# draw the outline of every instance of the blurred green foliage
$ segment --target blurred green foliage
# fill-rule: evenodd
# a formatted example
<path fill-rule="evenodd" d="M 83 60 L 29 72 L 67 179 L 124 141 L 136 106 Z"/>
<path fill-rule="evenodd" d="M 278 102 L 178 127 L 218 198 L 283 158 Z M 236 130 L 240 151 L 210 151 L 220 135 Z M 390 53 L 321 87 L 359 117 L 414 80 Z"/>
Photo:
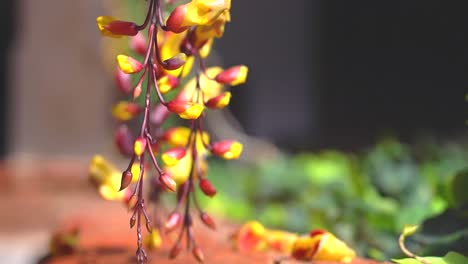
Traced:
<path fill-rule="evenodd" d="M 268 227 L 284 229 L 301 233 L 305 233 L 313 228 L 325 228 L 349 243 L 362 255 L 378 259 L 384 259 L 401 256 L 397 240 L 400 231 L 405 224 L 420 224 L 426 219 L 443 213 L 447 208 L 460 206 L 458 199 L 466 199 L 468 184 L 466 177 L 456 180 L 457 190 L 452 192 L 452 186 L 456 173 L 468 165 L 468 148 L 461 145 L 427 143 L 411 147 L 394 140 L 385 140 L 366 152 L 359 155 L 330 150 L 317 153 L 305 153 L 268 161 L 258 165 L 233 164 L 212 160 L 210 164 L 209 177 L 218 189 L 218 194 L 214 199 L 202 198 L 206 210 L 240 222 L 256 218 Z M 420 247 L 429 243 L 422 235 L 415 237 L 414 244 Z M 462 224 L 461 229 L 467 228 L 467 224 Z"/>

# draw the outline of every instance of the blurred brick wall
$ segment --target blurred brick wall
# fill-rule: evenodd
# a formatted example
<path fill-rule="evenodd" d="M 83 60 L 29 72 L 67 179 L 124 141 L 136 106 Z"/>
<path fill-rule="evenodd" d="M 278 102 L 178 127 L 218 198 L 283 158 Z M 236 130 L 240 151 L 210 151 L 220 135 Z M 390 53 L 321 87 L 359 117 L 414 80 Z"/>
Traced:
<path fill-rule="evenodd" d="M 110 107 L 113 100 L 113 90 L 110 83 L 111 77 L 104 70 L 100 45 L 101 38 L 96 29 L 95 18 L 104 12 L 102 1 L 92 0 L 22 0 L 17 2 L 18 8 L 16 38 L 10 60 L 13 74 L 11 80 L 10 87 L 12 98 L 9 108 L 10 118 L 12 124 L 9 129 L 9 149 L 12 156 L 47 157 L 81 156 L 85 157 L 95 152 L 108 152 L 112 149 Z"/>

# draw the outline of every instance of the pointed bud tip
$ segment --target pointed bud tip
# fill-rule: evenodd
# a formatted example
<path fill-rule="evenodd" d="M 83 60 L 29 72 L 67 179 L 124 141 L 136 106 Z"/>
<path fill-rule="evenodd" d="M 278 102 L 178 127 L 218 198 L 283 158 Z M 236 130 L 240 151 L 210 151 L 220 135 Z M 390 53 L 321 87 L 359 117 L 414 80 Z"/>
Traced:
<path fill-rule="evenodd" d="M 130 170 L 127 170 L 122 173 L 121 181 L 121 185 L 119 191 L 119 192 L 125 189 L 130 185 L 132 181 L 133 175 Z"/>
<path fill-rule="evenodd" d="M 162 182 L 167 189 L 173 192 L 176 192 L 177 188 L 177 186 L 176 182 L 172 179 L 173 178 L 166 173 L 163 173 L 159 178 L 160 182 Z"/>
<path fill-rule="evenodd" d="M 201 249 L 197 246 L 196 246 L 192 249 L 192 253 L 195 258 L 199 263 L 203 263 L 204 261 L 204 255 Z"/>

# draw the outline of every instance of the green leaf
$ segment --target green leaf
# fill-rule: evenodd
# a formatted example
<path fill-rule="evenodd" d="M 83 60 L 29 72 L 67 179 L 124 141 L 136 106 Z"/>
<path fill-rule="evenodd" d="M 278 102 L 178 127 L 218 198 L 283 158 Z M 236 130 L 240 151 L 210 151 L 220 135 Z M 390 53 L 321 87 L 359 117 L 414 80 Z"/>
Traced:
<path fill-rule="evenodd" d="M 447 254 L 442 258 L 440 257 L 424 257 L 423 259 L 432 264 L 467 264 L 468 262 L 468 258 L 458 253 L 454 252 L 450 252 Z M 392 259 L 393 262 L 400 264 L 421 264 L 421 262 L 415 259 L 411 258 L 407 258 L 403 259 Z"/>
<path fill-rule="evenodd" d="M 447 262 L 444 260 L 444 258 L 438 257 L 424 257 L 423 259 L 432 264 L 452 264 Z M 421 262 L 415 259 L 411 258 L 407 258 L 403 259 L 392 259 L 393 262 L 400 264 L 421 264 Z"/>
<path fill-rule="evenodd" d="M 465 204 L 468 204 L 468 192 L 466 191 L 468 187 L 468 169 L 466 169 L 456 174 L 452 182 L 452 191 L 453 199 L 456 205 L 457 206 L 461 206 Z"/>
<path fill-rule="evenodd" d="M 443 259 L 445 260 L 447 264 L 464 264 L 468 263 L 468 258 L 458 253 L 454 252 L 449 252 L 449 253 L 445 255 Z"/>

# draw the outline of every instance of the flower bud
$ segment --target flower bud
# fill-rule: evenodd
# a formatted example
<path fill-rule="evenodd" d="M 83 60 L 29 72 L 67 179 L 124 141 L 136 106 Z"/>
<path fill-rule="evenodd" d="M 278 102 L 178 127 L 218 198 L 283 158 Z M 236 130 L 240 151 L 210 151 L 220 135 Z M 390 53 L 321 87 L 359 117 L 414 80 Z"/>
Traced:
<path fill-rule="evenodd" d="M 204 261 L 204 255 L 200 248 L 197 246 L 196 246 L 192 249 L 192 253 L 194 257 L 195 257 L 198 262 L 203 263 Z"/>
<path fill-rule="evenodd" d="M 242 252 L 261 251 L 267 247 L 265 237 L 267 231 L 262 224 L 256 221 L 251 221 L 244 224 L 240 229 L 237 234 L 237 248 Z"/>
<path fill-rule="evenodd" d="M 215 188 L 209 180 L 205 178 L 204 178 L 199 181 L 199 186 L 203 193 L 208 196 L 211 197 L 213 197 L 217 192 Z"/>
<path fill-rule="evenodd" d="M 151 112 L 150 119 L 150 123 L 155 126 L 160 127 L 168 117 L 170 113 L 164 105 L 160 104 L 158 104 L 150 110 Z"/>
<path fill-rule="evenodd" d="M 129 102 L 121 101 L 114 106 L 112 110 L 112 114 L 114 118 L 115 118 L 119 121 L 127 121 L 133 118 L 139 114 L 142 110 L 142 109 L 138 104 Z"/>
<path fill-rule="evenodd" d="M 184 157 L 185 157 L 186 153 L 186 152 L 185 148 L 172 148 L 174 149 L 170 149 L 164 153 L 163 153 L 161 157 L 166 166 L 172 166 L 176 165 L 178 161 Z"/>
<path fill-rule="evenodd" d="M 136 220 L 136 214 L 134 213 L 130 219 L 130 228 L 133 228 L 134 224 L 135 226 Z"/>
<path fill-rule="evenodd" d="M 167 232 L 171 232 L 172 231 L 180 225 L 181 221 L 181 215 L 177 212 L 172 212 L 169 216 L 168 220 L 165 225 L 165 228 Z"/>
<path fill-rule="evenodd" d="M 101 16 L 97 17 L 96 21 L 98 28 L 103 36 L 106 36 L 115 38 L 119 38 L 121 37 L 120 35 L 116 35 L 114 34 L 106 28 L 107 25 L 114 21 L 116 21 L 116 18 L 109 16 Z"/>
<path fill-rule="evenodd" d="M 117 86 L 121 92 L 127 95 L 131 93 L 132 87 L 131 79 L 131 75 L 124 73 L 118 66 L 117 68 L 114 76 Z"/>
<path fill-rule="evenodd" d="M 214 230 L 216 230 L 216 226 L 215 223 L 211 217 L 207 214 L 203 212 L 200 213 L 200 218 L 205 225 Z"/>
<path fill-rule="evenodd" d="M 114 137 L 115 145 L 116 143 L 117 148 L 122 155 L 127 156 L 131 156 L 133 153 L 133 144 L 134 140 L 130 130 L 126 125 L 122 124 L 117 130 Z"/>
<path fill-rule="evenodd" d="M 186 119 L 197 119 L 202 113 L 204 109 L 204 106 L 200 104 L 188 101 L 184 101 L 174 100 L 166 104 L 169 111 L 178 114 L 181 118 Z"/>
<path fill-rule="evenodd" d="M 182 32 L 191 26 L 202 26 L 211 25 L 221 14 L 225 13 L 225 11 L 230 9 L 231 4 L 231 0 L 218 0 L 216 1 L 192 1 L 186 4 L 178 6 L 170 15 L 166 23 L 167 29 L 175 33 L 179 33 Z"/>
<path fill-rule="evenodd" d="M 121 183 L 119 191 L 121 191 L 128 187 L 132 181 L 133 176 L 131 172 L 127 170 L 122 173 L 121 182 Z"/>
<path fill-rule="evenodd" d="M 175 192 L 177 186 L 175 181 L 166 173 L 162 173 L 159 178 L 160 182 L 163 183 L 166 188 L 173 192 Z"/>
<path fill-rule="evenodd" d="M 182 249 L 182 247 L 180 243 L 176 243 L 170 251 L 169 254 L 169 259 L 174 259 L 178 256 Z"/>
<path fill-rule="evenodd" d="M 225 92 L 208 100 L 205 104 L 208 107 L 214 109 L 221 109 L 227 106 L 229 103 L 232 96 L 233 95 L 229 92 Z"/>
<path fill-rule="evenodd" d="M 240 158 L 239 157 L 241 154 L 243 149 L 243 145 L 240 143 L 235 141 L 227 140 L 228 141 L 223 141 L 217 142 L 212 144 L 211 152 L 215 155 L 216 155 L 228 160 Z"/>
<path fill-rule="evenodd" d="M 124 192 L 123 202 L 128 206 L 133 196 L 133 191 L 130 189 L 125 189 Z"/>
<path fill-rule="evenodd" d="M 142 91 L 142 83 L 144 79 L 145 78 L 141 78 L 133 90 L 133 98 L 136 99 L 141 95 Z"/>
<path fill-rule="evenodd" d="M 235 66 L 228 69 L 218 74 L 215 79 L 218 83 L 227 84 L 232 85 L 230 86 L 235 86 L 246 82 L 248 72 L 248 68 L 244 65 L 238 65 L 240 66 Z"/>
<path fill-rule="evenodd" d="M 127 204 L 128 210 L 132 210 L 136 205 L 138 201 L 138 199 L 137 195 L 133 195 L 133 193 L 132 191 L 130 198 L 128 200 Z"/>
<path fill-rule="evenodd" d="M 183 53 L 179 53 L 173 57 L 164 61 L 162 66 L 167 70 L 174 70 L 178 69 L 184 65 L 187 58 L 187 56 Z"/>
<path fill-rule="evenodd" d="M 149 235 L 145 237 L 144 243 L 147 248 L 151 250 L 157 249 L 161 247 L 162 243 L 162 239 L 160 234 L 158 230 L 152 230 Z"/>
<path fill-rule="evenodd" d="M 161 93 L 166 93 L 179 86 L 179 80 L 177 77 L 170 75 L 166 75 L 157 80 L 158 87 Z"/>
<path fill-rule="evenodd" d="M 123 55 L 121 54 L 116 57 L 116 59 L 119 67 L 123 72 L 128 74 L 132 74 L 140 72 L 143 68 L 143 64 L 141 63 L 137 60 L 129 56 Z"/>
<path fill-rule="evenodd" d="M 146 222 L 146 230 L 147 228 L 148 233 L 152 233 L 153 229 L 152 224 L 151 226 L 152 222 L 148 220 Z"/>
<path fill-rule="evenodd" d="M 104 25 L 104 29 L 108 31 L 112 34 L 114 35 L 127 36 L 134 36 L 139 32 L 138 30 L 138 26 L 133 22 L 117 20 L 114 20 L 108 23 L 109 24 Z"/>
<path fill-rule="evenodd" d="M 172 127 L 174 128 L 170 128 L 164 132 L 160 139 L 164 141 L 173 146 L 179 147 L 183 147 L 187 145 L 189 136 L 191 132 L 189 128 L 185 127 Z"/>
<path fill-rule="evenodd" d="M 139 137 L 135 140 L 134 145 L 134 152 L 136 156 L 141 156 L 144 152 L 146 150 L 147 142 L 145 138 L 143 137 Z"/>
<path fill-rule="evenodd" d="M 131 38 L 130 45 L 130 49 L 134 51 L 139 55 L 141 56 L 145 56 L 147 51 L 147 42 L 145 37 L 140 31 L 138 34 Z"/>
<path fill-rule="evenodd" d="M 181 5 L 174 9 L 172 13 L 170 15 L 167 20 L 166 25 L 167 30 L 171 31 L 175 33 L 180 33 L 184 31 L 189 27 L 185 26 L 182 26 L 183 23 L 187 12 L 187 5 Z"/>

